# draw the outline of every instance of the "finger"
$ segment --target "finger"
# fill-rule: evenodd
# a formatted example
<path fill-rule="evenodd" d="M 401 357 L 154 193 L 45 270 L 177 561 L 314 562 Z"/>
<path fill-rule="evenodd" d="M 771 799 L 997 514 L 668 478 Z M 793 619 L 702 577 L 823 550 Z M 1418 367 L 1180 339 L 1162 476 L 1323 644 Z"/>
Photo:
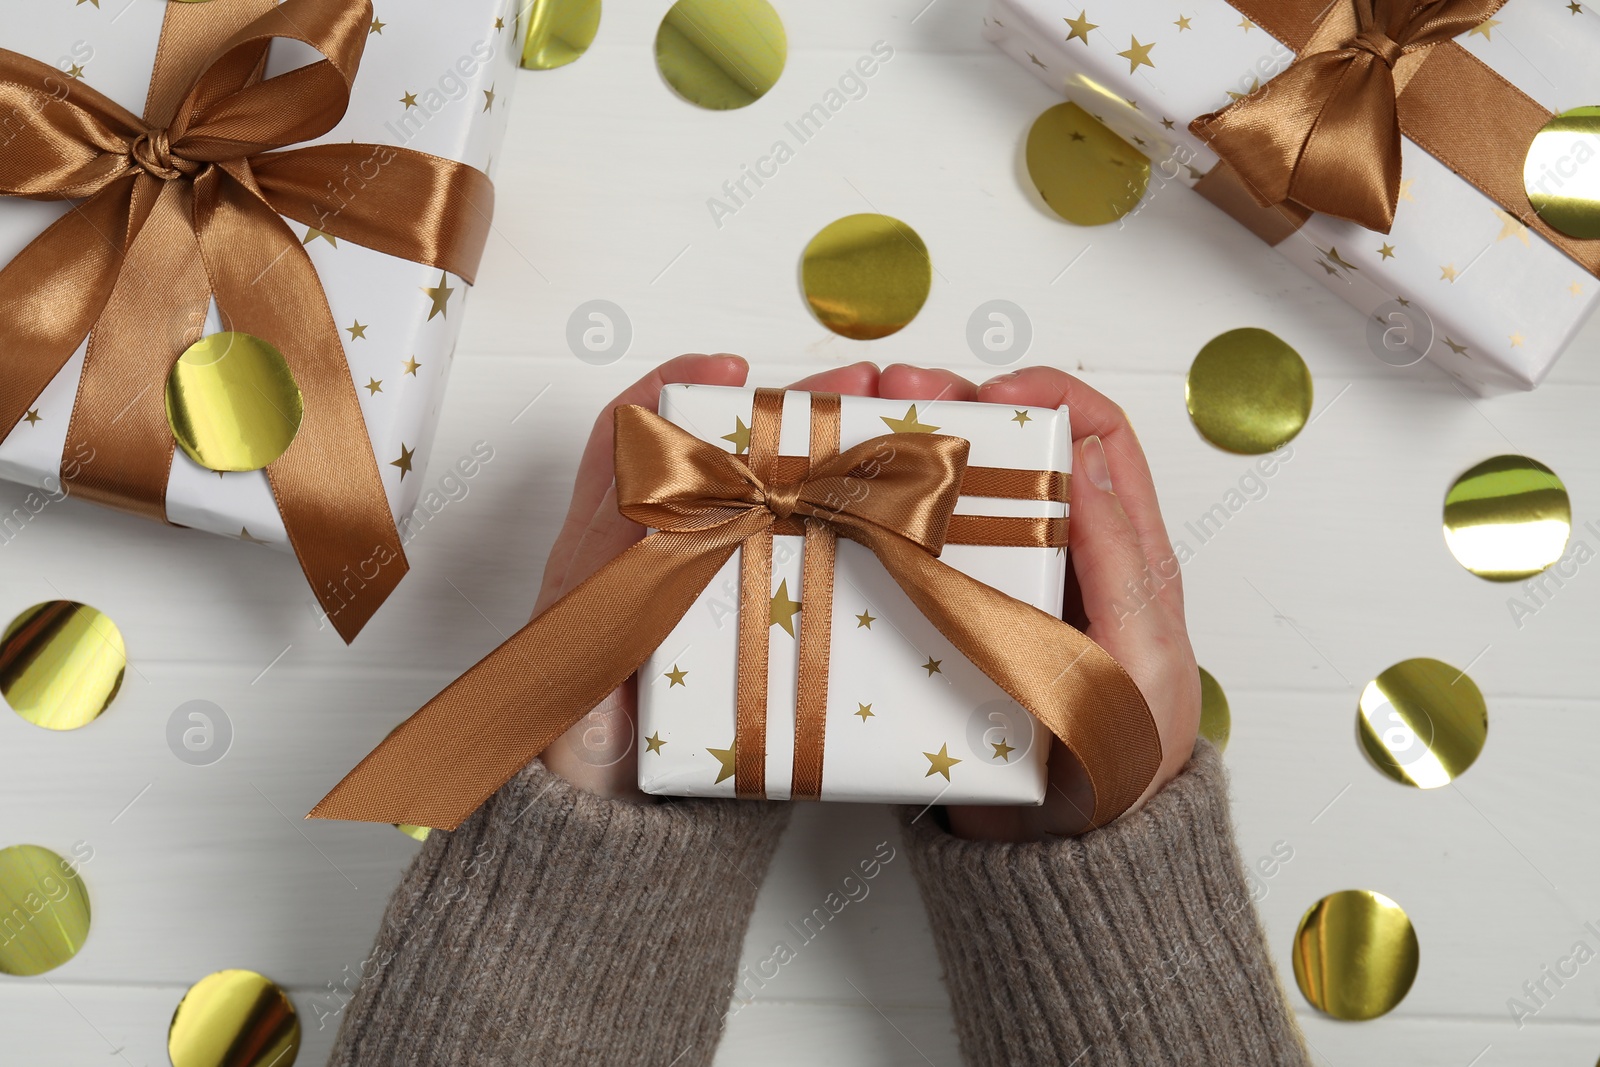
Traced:
<path fill-rule="evenodd" d="M 1102 636 L 1122 635 L 1131 620 L 1146 615 L 1142 609 L 1159 591 L 1149 587 L 1150 572 L 1139 537 L 1118 496 L 1101 439 L 1092 434 L 1075 444 L 1069 531 L 1070 556 L 1090 627 Z M 1148 615 L 1141 620 L 1146 630 L 1151 621 Z M 1117 649 L 1107 648 L 1116 656 Z"/>
<path fill-rule="evenodd" d="M 618 509 L 615 484 L 608 487 L 588 525 L 578 539 L 561 580 L 551 596 L 552 602 L 578 585 L 643 537 L 645 528 L 622 515 Z"/>
<path fill-rule="evenodd" d="M 749 371 L 745 359 L 729 354 L 680 356 L 660 365 L 625 390 L 607 405 L 595 422 L 576 472 L 572 499 L 564 524 L 554 543 L 542 578 L 539 605 L 551 603 L 572 562 L 572 555 L 614 478 L 613 436 L 615 407 L 636 403 L 654 410 L 662 387 L 674 383 L 742 386 Z"/>
<path fill-rule="evenodd" d="M 926 401 L 944 400 L 957 401 L 970 401 L 976 399 L 976 386 L 967 379 L 948 370 L 918 367 L 906 364 L 893 364 L 882 371 L 878 384 L 878 395 L 887 399 Z"/>
<path fill-rule="evenodd" d="M 1165 594 L 1177 611 L 1182 612 L 1182 585 L 1176 574 L 1175 559 L 1146 457 L 1122 408 L 1082 381 L 1055 368 L 1033 367 L 991 378 L 978 387 L 977 399 L 986 402 L 1047 407 L 1068 406 L 1075 442 L 1093 434 L 1099 437 L 1105 452 L 1118 499 L 1137 533 L 1145 557 L 1152 569 L 1175 574 Z"/>
<path fill-rule="evenodd" d="M 830 392 L 844 395 L 867 396 L 876 396 L 880 372 L 876 364 L 869 361 L 863 361 L 846 367 L 831 369 L 807 376 L 789 385 L 788 389 L 815 392 Z"/>

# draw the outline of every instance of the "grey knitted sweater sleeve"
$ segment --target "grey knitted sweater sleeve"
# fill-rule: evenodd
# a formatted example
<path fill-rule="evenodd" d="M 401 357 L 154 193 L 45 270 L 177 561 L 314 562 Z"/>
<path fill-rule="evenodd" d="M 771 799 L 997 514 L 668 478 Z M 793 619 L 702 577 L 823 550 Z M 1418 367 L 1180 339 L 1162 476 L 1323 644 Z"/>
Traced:
<path fill-rule="evenodd" d="M 743 937 L 790 805 L 677 799 L 646 805 L 609 801 L 576 790 L 536 761 L 454 833 L 433 833 L 393 894 L 361 984 L 345 1011 L 331 1067 L 505 1067 L 529 1065 L 710 1064 L 731 997 Z M 972 1065 L 1301 1065 L 1307 1062 L 1258 927 L 1234 846 L 1220 761 L 1203 745 L 1186 771 L 1142 812 L 1085 837 L 1032 845 L 985 844 L 954 839 L 927 819 L 905 818 L 907 840 L 946 971 L 964 1055 Z"/>
<path fill-rule="evenodd" d="M 1076 1067 L 1171 1067 L 1195 1065 L 1302 1067 L 1310 1063 L 1257 919 L 1234 839 L 1222 762 L 1214 748 L 1202 740 L 1184 772 L 1136 813 L 1090 834 L 1040 843 L 1004 844 L 958 840 L 912 808 L 902 812 L 907 842 L 945 972 L 964 1058 L 973 1067 L 1069 1065 Z"/>

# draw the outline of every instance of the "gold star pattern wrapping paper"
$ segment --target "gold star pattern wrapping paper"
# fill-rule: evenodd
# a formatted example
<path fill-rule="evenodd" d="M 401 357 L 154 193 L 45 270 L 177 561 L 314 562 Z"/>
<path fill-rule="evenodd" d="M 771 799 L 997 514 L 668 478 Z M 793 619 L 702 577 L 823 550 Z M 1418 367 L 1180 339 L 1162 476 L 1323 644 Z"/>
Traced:
<path fill-rule="evenodd" d="M 1427 357 L 1479 395 L 1526 389 L 1538 385 L 1600 297 L 1600 284 L 1574 262 L 1411 141 L 1402 140 L 1402 185 L 1392 231 L 1385 235 L 1327 216 L 1314 216 L 1275 250 L 1368 318 L 1404 298 L 1432 320 Z M 1200 0 L 1177 10 L 1157 0 L 1122 0 L 1083 5 L 1080 0 L 992 0 L 984 33 L 1012 59 L 1151 159 L 1150 197 L 1165 185 L 1192 185 L 1215 165 L 1218 157 L 1187 129 L 1190 121 L 1265 86 L 1288 65 L 1294 54 L 1224 0 Z M 1558 111 L 1600 102 L 1600 19 L 1576 16 L 1560 4 L 1516 2 L 1514 35 L 1493 18 L 1456 42 L 1540 103 Z M 1571 153 L 1571 131 L 1549 139 Z M 1600 204 L 1584 216 L 1600 227 Z M 1543 155 L 1529 159 L 1539 178 Z M 1446 335 L 1472 355 L 1443 344 Z"/>
<path fill-rule="evenodd" d="M 463 322 L 467 285 L 430 267 L 386 255 L 295 222 L 291 231 L 310 257 L 328 296 L 392 514 L 398 523 L 411 513 L 428 481 L 420 476 L 431 448 L 452 351 Z M 380 21 L 369 34 L 347 115 L 321 141 L 397 145 L 486 168 L 501 142 L 515 84 L 519 42 L 510 27 L 515 8 L 505 0 L 460 0 L 454 3 L 403 9 L 380 5 Z M 50 61 L 62 53 L 64 32 L 93 50 L 81 80 L 138 114 L 143 109 L 165 4 L 118 5 L 96 14 L 86 5 L 77 9 L 69 31 L 45 10 L 7 26 L 4 47 Z M 174 523 L 237 539 L 242 528 L 279 551 L 291 550 L 264 471 L 232 473 L 221 479 L 178 451 L 167 486 L 167 517 Z M 35 485 L 58 476 L 83 362 L 81 348 L 34 403 L 39 419 L 0 429 L 0 470 L 10 479 Z M 7 262 L 41 231 L 48 220 L 26 203 L 0 200 L 0 263 Z M 178 324 L 193 340 L 225 329 L 214 307 L 200 320 Z M 401 444 L 416 454 L 409 471 L 389 464 L 402 453 Z M 275 48 L 269 65 L 274 73 L 289 61 L 289 50 Z M 472 69 L 457 91 L 458 61 Z M 493 107 L 485 112 L 485 91 L 495 92 Z M 495 20 L 504 19 L 507 30 L 496 32 Z M 381 391 L 364 387 L 370 381 L 382 383 Z"/>
<path fill-rule="evenodd" d="M 1049 735 L 952 647 L 916 609 L 867 549 L 840 538 L 834 580 L 822 800 L 921 803 L 1037 803 L 1043 798 Z M 732 797 L 740 557 L 736 552 L 640 671 L 639 694 L 640 787 L 654 794 Z M 1067 472 L 1071 457 L 1069 418 L 1064 410 L 938 401 L 917 403 L 845 396 L 841 401 L 842 447 L 887 434 L 940 433 L 969 439 L 971 465 Z M 770 798 L 789 797 L 794 744 L 798 640 L 808 622 L 802 595 L 803 536 L 777 535 L 770 585 L 763 593 L 769 654 L 766 780 Z M 1053 548 L 946 545 L 942 561 L 1043 610 L 1059 614 L 1068 558 Z M 753 390 L 671 385 L 662 393 L 661 412 L 669 420 L 731 453 L 747 440 Z M 1065 516 L 1064 503 L 962 497 L 956 514 Z M 807 455 L 809 427 L 808 394 L 790 394 L 781 423 L 781 455 Z"/>

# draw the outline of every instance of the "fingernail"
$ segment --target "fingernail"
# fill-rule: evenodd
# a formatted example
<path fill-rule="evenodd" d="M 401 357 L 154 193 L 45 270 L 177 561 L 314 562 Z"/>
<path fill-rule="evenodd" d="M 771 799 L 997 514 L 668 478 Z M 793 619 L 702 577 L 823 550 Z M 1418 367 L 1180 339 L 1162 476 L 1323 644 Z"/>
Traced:
<path fill-rule="evenodd" d="M 1104 492 L 1112 492 L 1112 485 L 1109 470 L 1101 440 L 1096 434 L 1085 438 L 1082 451 L 1085 473 L 1091 483 Z"/>
<path fill-rule="evenodd" d="M 994 376 L 982 383 L 981 388 L 1000 384 L 1014 379 L 1018 376 L 1016 372 L 1008 372 Z"/>

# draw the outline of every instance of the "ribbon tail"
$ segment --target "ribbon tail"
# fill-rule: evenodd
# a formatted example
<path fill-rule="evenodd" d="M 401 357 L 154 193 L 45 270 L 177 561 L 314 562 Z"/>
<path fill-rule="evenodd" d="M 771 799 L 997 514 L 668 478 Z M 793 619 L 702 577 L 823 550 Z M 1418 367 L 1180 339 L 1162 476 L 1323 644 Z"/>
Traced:
<path fill-rule="evenodd" d="M 633 674 L 651 651 L 661 644 L 745 538 L 768 526 L 772 516 L 752 510 L 710 532 L 691 534 L 657 532 L 638 542 L 561 598 L 402 723 L 313 808 L 308 817 L 398 823 L 453 830 L 510 779 Z"/>
<path fill-rule="evenodd" d="M 1114 658 L 1087 636 L 1061 620 L 986 585 L 945 564 L 899 536 L 874 528 L 841 528 L 840 534 L 866 543 L 923 615 L 968 659 L 1067 746 L 1086 768 L 1095 797 L 1091 826 L 1103 826 L 1127 811 L 1155 778 L 1163 756 L 1155 721 L 1138 687 Z"/>

